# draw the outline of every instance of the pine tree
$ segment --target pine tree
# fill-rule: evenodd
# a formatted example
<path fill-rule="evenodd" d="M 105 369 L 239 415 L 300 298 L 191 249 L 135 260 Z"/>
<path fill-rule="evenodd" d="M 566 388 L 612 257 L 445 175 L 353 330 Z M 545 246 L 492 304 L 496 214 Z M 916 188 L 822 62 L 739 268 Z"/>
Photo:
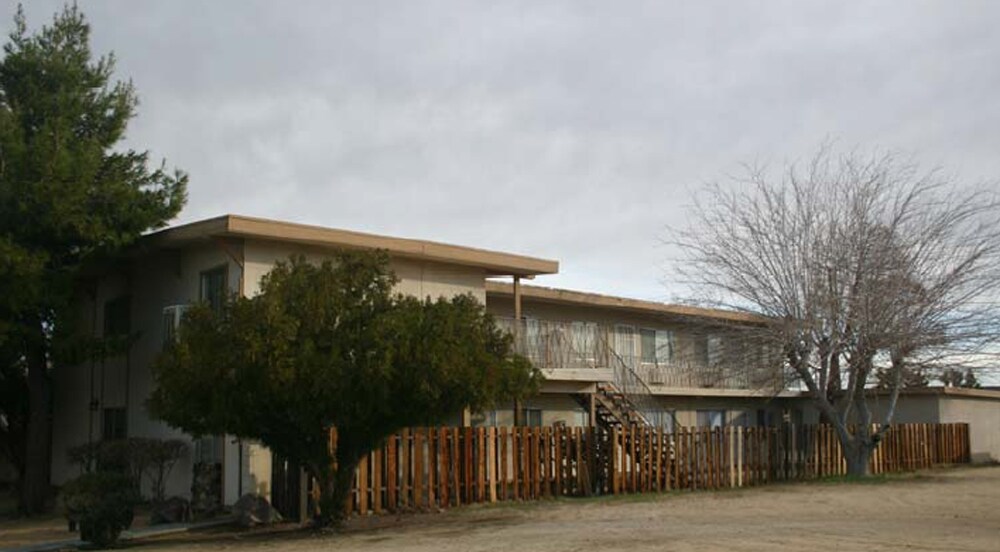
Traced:
<path fill-rule="evenodd" d="M 0 413 L 8 420 L 26 420 L 26 428 L 0 427 L 5 449 L 24 452 L 12 455 L 21 473 L 21 510 L 28 514 L 43 510 L 49 489 L 50 425 L 50 366 L 61 361 L 60 353 L 73 334 L 68 311 L 84 265 L 126 247 L 147 230 L 160 227 L 179 212 L 186 199 L 186 176 L 179 172 L 167 173 L 163 167 L 149 169 L 148 154 L 120 147 L 129 121 L 136 114 L 137 98 L 131 82 L 113 81 L 114 57 L 109 55 L 93 60 L 89 44 L 90 27 L 76 5 L 66 7 L 36 34 L 29 34 L 23 10 L 19 9 L 0 66 L 0 346 L 5 380 L 24 380 L 28 394 L 26 406 L 17 404 L 0 405 Z"/>

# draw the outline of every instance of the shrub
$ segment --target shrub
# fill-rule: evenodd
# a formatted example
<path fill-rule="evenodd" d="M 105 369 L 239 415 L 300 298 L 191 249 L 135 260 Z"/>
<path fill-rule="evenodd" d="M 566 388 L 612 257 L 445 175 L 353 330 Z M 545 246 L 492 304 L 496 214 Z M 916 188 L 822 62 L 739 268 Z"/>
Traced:
<path fill-rule="evenodd" d="M 79 465 L 82 473 L 103 472 L 111 472 L 126 475 L 137 492 L 141 492 L 141 484 L 144 477 L 149 479 L 154 500 L 159 501 L 165 499 L 165 486 L 166 480 L 178 460 L 184 456 L 188 449 L 188 445 L 184 441 L 177 439 L 164 440 L 148 438 L 131 437 L 126 439 L 103 441 L 76 446 L 69 449 L 68 454 L 70 462 Z"/>
<path fill-rule="evenodd" d="M 117 541 L 121 531 L 131 526 L 134 516 L 134 507 L 140 500 L 131 479 L 125 474 L 109 472 L 96 472 L 82 475 L 66 484 L 62 490 L 62 500 L 66 517 L 79 523 L 81 539 L 103 548 L 112 545 Z"/>

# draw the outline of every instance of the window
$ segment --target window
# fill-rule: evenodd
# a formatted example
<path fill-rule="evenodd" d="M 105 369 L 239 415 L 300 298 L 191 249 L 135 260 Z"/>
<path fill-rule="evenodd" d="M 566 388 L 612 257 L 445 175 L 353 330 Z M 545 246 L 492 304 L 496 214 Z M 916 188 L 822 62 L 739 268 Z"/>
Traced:
<path fill-rule="evenodd" d="M 169 308 L 164 310 L 163 315 L 163 328 L 164 328 L 162 345 L 163 344 L 165 348 L 167 344 L 174 342 L 177 337 L 177 326 L 178 322 L 177 317 L 177 312 L 173 309 Z"/>
<path fill-rule="evenodd" d="M 214 464 L 218 464 L 222 462 L 224 438 L 220 436 L 205 436 L 194 441 L 194 463 Z"/>
<path fill-rule="evenodd" d="M 539 320 L 535 318 L 524 317 L 524 343 L 526 356 L 537 364 L 544 360 L 544 349 L 542 341 L 542 333 L 541 324 Z"/>
<path fill-rule="evenodd" d="M 725 410 L 697 410 L 697 427 L 720 428 L 725 426 Z"/>
<path fill-rule="evenodd" d="M 102 412 L 102 440 L 113 440 L 122 439 L 127 436 L 127 430 L 126 425 L 127 419 L 125 407 L 115 407 L 113 408 L 104 408 Z"/>
<path fill-rule="evenodd" d="M 497 414 L 496 410 L 484 411 L 486 412 L 473 413 L 471 416 L 470 422 L 473 427 L 497 427 Z"/>
<path fill-rule="evenodd" d="M 200 284 L 199 299 L 208 303 L 214 311 L 219 312 L 226 298 L 228 290 L 227 279 L 227 266 L 222 266 L 211 270 L 205 271 L 200 274 Z"/>
<path fill-rule="evenodd" d="M 672 363 L 674 359 L 674 336 L 673 332 L 665 330 L 656 330 L 655 335 L 656 359 L 656 363 L 665 365 Z"/>
<path fill-rule="evenodd" d="M 643 328 L 639 330 L 640 352 L 641 362 L 647 364 L 660 364 L 665 365 L 673 361 L 674 342 L 673 333 L 667 330 L 656 330 Z"/>
<path fill-rule="evenodd" d="M 588 363 L 593 363 L 597 357 L 597 324 L 588 322 L 574 321 L 571 325 L 572 346 L 575 353 L 580 359 Z"/>
<path fill-rule="evenodd" d="M 542 410 L 534 408 L 523 408 L 521 411 L 521 421 L 524 426 L 533 427 L 542 427 Z"/>
<path fill-rule="evenodd" d="M 635 359 L 635 328 L 627 325 L 616 325 L 613 343 L 615 351 L 627 365 L 632 365 Z"/>
<path fill-rule="evenodd" d="M 127 336 L 130 332 L 130 297 L 125 295 L 106 302 L 104 306 L 104 337 L 121 336 Z"/>
<path fill-rule="evenodd" d="M 774 420 L 773 413 L 767 410 L 763 409 L 757 409 L 756 414 L 756 425 L 759 427 L 767 427 L 775 425 Z"/>
<path fill-rule="evenodd" d="M 691 336 L 693 347 L 694 362 L 701 365 L 707 365 L 709 360 L 709 338 L 704 335 L 700 335 L 696 334 L 696 335 Z"/>
<path fill-rule="evenodd" d="M 653 419 L 649 421 L 655 426 L 664 428 L 665 432 L 673 433 L 675 425 L 675 411 L 671 410 L 662 410 L 652 413 Z"/>
<path fill-rule="evenodd" d="M 657 362 L 656 339 L 656 331 L 654 330 L 643 328 L 639 330 L 640 342 L 640 354 L 641 362 L 644 363 L 654 364 Z"/>
<path fill-rule="evenodd" d="M 709 335 L 707 339 L 707 362 L 709 366 L 714 366 L 718 365 L 722 362 L 723 352 L 723 341 L 720 335 Z"/>

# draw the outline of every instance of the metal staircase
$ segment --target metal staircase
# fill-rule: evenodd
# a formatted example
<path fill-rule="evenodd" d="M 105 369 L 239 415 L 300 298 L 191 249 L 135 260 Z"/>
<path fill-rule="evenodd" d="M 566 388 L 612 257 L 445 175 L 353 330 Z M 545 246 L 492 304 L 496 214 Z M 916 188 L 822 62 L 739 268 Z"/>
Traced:
<path fill-rule="evenodd" d="M 593 397 L 594 405 L 595 424 L 607 429 L 613 427 L 641 425 L 651 426 L 656 424 L 661 411 L 652 395 L 651 390 L 645 382 L 607 342 L 606 337 L 602 336 L 603 345 L 611 365 L 614 381 L 598 383 Z M 579 394 L 574 397 L 585 409 L 589 409 L 591 397 L 585 394 Z"/>
<path fill-rule="evenodd" d="M 578 394 L 573 397 L 584 409 L 589 411 L 593 402 L 596 425 L 605 428 L 639 425 L 657 425 L 662 412 L 645 381 L 611 344 L 611 327 L 605 327 L 603 331 L 596 330 L 596 325 L 587 332 L 585 324 L 578 327 L 573 323 L 545 320 L 533 320 L 529 327 L 528 321 L 508 318 L 497 318 L 498 324 L 514 336 L 516 350 L 540 368 L 564 369 L 609 368 L 612 374 L 611 381 L 598 382 L 595 393 Z M 574 330 L 582 331 L 574 337 Z"/>

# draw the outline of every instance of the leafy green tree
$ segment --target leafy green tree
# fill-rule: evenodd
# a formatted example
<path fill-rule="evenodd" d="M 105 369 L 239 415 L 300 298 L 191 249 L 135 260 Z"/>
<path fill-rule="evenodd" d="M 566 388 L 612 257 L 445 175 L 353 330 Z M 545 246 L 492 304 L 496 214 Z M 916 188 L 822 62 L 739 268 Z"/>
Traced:
<path fill-rule="evenodd" d="M 149 404 L 153 413 L 173 425 L 196 435 L 227 434 L 259 440 L 274 452 L 301 464 L 320 483 L 321 495 L 317 520 L 321 525 L 340 518 L 357 462 L 390 435 L 409 425 L 440 425 L 466 407 L 478 410 L 534 392 L 541 376 L 527 360 L 513 353 L 511 336 L 499 330 L 482 305 L 470 295 L 432 301 L 393 293 L 396 277 L 389 271 L 387 255 L 377 252 L 344 252 L 317 266 L 295 257 L 280 263 L 262 279 L 260 293 L 252 298 L 233 298 L 218 314 L 206 305 L 192 307 L 178 331 L 178 340 L 162 354 L 153 370 L 157 386 Z M 328 430 L 337 427 L 338 440 L 334 455 L 330 452 Z"/>
<path fill-rule="evenodd" d="M 80 275 L 87 264 L 114 254 L 149 229 L 160 227 L 177 214 L 185 201 L 186 178 L 182 173 L 148 168 L 148 154 L 121 147 L 128 121 L 136 114 L 137 98 L 131 82 L 112 81 L 114 58 L 108 54 L 93 61 L 89 45 L 90 28 L 76 5 L 66 7 L 36 34 L 29 34 L 23 12 L 19 9 L 0 64 L 0 347 L 4 385 L 25 385 L 28 397 L 0 395 L 3 424 L 21 424 L 25 427 L 0 429 L 0 436 L 22 474 L 20 507 L 25 514 L 43 510 L 49 490 L 50 425 L 51 395 L 48 369 L 81 349 L 73 341 L 72 298 L 84 283 Z"/>

